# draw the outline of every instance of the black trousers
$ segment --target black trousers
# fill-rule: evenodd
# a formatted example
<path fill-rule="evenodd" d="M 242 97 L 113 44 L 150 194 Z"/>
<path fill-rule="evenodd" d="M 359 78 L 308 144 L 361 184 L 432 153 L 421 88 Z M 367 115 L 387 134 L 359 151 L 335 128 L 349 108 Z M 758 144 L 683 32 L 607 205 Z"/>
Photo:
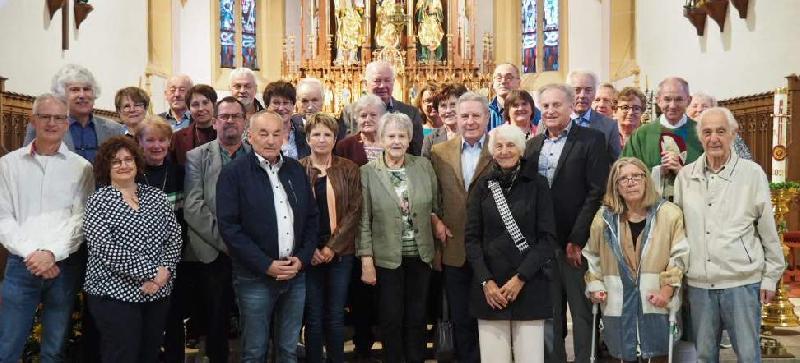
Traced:
<path fill-rule="evenodd" d="M 100 350 L 103 363 L 124 363 L 157 362 L 162 341 L 162 335 L 169 306 L 169 297 L 154 302 L 140 303 L 125 302 L 105 297 L 87 295 L 89 308 L 101 337 L 100 344 Z"/>
<path fill-rule="evenodd" d="M 197 313 L 204 315 L 199 319 L 204 321 L 206 340 L 205 339 L 206 355 L 211 363 L 228 363 L 229 345 L 228 336 L 233 298 L 232 275 L 232 263 L 230 257 L 221 252 L 216 259 L 208 264 L 197 262 L 185 262 L 185 275 L 188 280 L 185 284 L 193 291 L 185 292 L 191 296 L 198 296 L 201 307 Z"/>
<path fill-rule="evenodd" d="M 360 357 L 370 356 L 372 347 L 376 339 L 373 333 L 373 327 L 378 324 L 377 312 L 378 300 L 378 296 L 376 287 L 366 284 L 361 281 L 361 276 L 362 272 L 360 259 L 356 258 L 354 264 L 352 271 L 349 295 L 350 295 L 350 319 L 354 329 L 353 341 L 355 348 L 355 353 Z"/>
<path fill-rule="evenodd" d="M 450 312 L 450 318 L 453 323 L 457 356 L 458 362 L 467 363 L 475 363 L 480 362 L 480 357 L 477 320 L 470 315 L 469 308 L 470 294 L 473 275 L 471 266 L 466 262 L 462 267 L 443 266 L 445 280 L 444 280 Z"/>
<path fill-rule="evenodd" d="M 379 298 L 379 315 L 382 340 L 385 358 L 384 363 L 404 362 L 410 363 L 424 362 L 426 343 L 425 335 L 428 286 L 431 274 L 431 266 L 417 257 L 403 257 L 401 265 L 395 269 L 389 269 L 377 267 L 377 282 Z"/>
<path fill-rule="evenodd" d="M 163 361 L 168 363 L 179 362 L 184 362 L 185 358 L 185 335 L 184 319 L 191 316 L 191 307 L 197 294 L 192 293 L 201 288 L 202 284 L 198 283 L 198 279 L 194 276 L 197 272 L 196 267 L 199 263 L 191 262 L 180 262 L 177 266 L 176 277 L 173 290 L 171 296 L 170 306 L 166 323 L 166 329 L 164 339 L 164 352 Z"/>

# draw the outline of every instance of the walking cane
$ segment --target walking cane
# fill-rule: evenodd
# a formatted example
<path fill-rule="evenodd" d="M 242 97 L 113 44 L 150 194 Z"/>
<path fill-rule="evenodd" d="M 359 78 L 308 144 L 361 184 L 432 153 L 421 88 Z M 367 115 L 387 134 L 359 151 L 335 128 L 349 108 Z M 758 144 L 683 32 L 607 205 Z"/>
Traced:
<path fill-rule="evenodd" d="M 668 363 L 672 363 L 673 357 L 674 339 L 677 334 L 677 321 L 676 317 L 678 308 L 670 307 L 669 318 L 669 332 L 668 336 L 669 340 L 668 345 Z"/>
<path fill-rule="evenodd" d="M 595 303 L 592 306 L 593 321 L 592 328 L 591 354 L 590 359 L 590 363 L 596 363 L 596 339 L 597 331 L 596 327 L 597 321 L 597 317 L 599 304 Z"/>

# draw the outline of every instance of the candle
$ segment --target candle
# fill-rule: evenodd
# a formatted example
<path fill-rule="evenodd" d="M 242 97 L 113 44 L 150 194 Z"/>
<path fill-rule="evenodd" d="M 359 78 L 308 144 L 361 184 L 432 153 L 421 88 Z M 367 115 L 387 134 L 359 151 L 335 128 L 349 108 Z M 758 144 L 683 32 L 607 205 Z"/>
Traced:
<path fill-rule="evenodd" d="M 787 155 L 786 142 L 786 138 L 787 116 L 786 111 L 788 98 L 786 88 L 777 88 L 774 94 L 773 116 L 772 165 L 772 175 L 771 182 L 777 183 L 785 182 L 786 174 L 786 159 Z"/>

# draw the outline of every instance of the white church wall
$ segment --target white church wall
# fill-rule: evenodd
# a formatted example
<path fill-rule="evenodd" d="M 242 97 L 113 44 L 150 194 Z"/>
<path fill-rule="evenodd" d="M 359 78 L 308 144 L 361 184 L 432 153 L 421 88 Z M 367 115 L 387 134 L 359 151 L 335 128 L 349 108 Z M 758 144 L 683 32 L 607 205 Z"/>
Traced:
<path fill-rule="evenodd" d="M 71 0 L 69 13 L 70 29 L 69 50 L 61 52 L 61 9 L 56 13 L 51 21 L 44 1 L 12 0 L 0 0 L 0 43 L 4 46 L 0 56 L 0 75 L 9 79 L 6 84 L 6 90 L 31 95 L 37 95 L 49 91 L 53 74 L 64 64 L 73 63 L 84 65 L 93 73 L 101 88 L 101 94 L 96 103 L 97 107 L 110 110 L 114 109 L 113 101 L 116 90 L 123 87 L 139 85 L 147 63 L 147 3 L 143 1 L 93 1 L 94 10 L 82 24 L 79 30 L 75 31 Z"/>
<path fill-rule="evenodd" d="M 580 69 L 594 71 L 602 81 L 608 79 L 608 54 L 609 44 L 608 31 L 609 5 L 611 0 L 596 1 L 592 0 L 569 0 L 568 5 L 568 22 L 567 27 L 569 36 L 568 41 L 568 67 L 566 71 Z"/>
<path fill-rule="evenodd" d="M 214 56 L 212 48 L 212 42 L 213 26 L 219 26 L 212 23 L 211 2 L 207 0 L 186 1 L 181 7 L 179 19 L 180 29 L 180 43 L 177 47 L 179 51 L 180 66 L 175 72 L 189 75 L 193 80 L 195 84 L 201 83 L 210 84 L 212 75 L 210 57 Z"/>
<path fill-rule="evenodd" d="M 796 0 L 750 0 L 748 19 L 740 19 L 737 11 L 731 6 L 728 11 L 724 32 L 720 33 L 719 25 L 708 17 L 703 38 L 696 36 L 695 29 L 682 14 L 681 2 L 667 1 L 639 0 L 637 4 L 637 57 L 643 76 L 647 76 L 650 88 L 654 88 L 658 81 L 668 76 L 677 75 L 684 77 L 689 81 L 691 90 L 708 92 L 721 99 L 763 92 L 786 84 L 784 77 L 792 73 L 800 73 L 800 49 L 796 39 L 800 31 L 800 3 Z"/>

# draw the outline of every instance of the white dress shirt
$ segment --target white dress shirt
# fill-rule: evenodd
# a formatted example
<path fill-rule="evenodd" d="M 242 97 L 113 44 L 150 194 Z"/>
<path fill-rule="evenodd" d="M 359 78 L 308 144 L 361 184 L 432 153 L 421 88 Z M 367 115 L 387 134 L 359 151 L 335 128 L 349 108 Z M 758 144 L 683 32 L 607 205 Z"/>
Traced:
<path fill-rule="evenodd" d="M 271 165 L 270 162 L 256 153 L 257 158 L 261 167 L 267 172 L 272 190 L 278 231 L 279 258 L 290 257 L 294 246 L 293 215 L 293 211 L 288 199 L 288 196 L 284 187 L 278 176 L 278 172 L 283 164 L 283 156 L 279 156 L 279 160 L 275 165 Z"/>
<path fill-rule="evenodd" d="M 83 239 L 81 228 L 84 208 L 89 194 L 95 190 L 91 164 L 79 155 L 69 151 L 66 145 L 62 143 L 55 155 L 45 156 L 35 153 L 35 140 L 28 145 L 12 152 L 0 158 L 0 242 L 11 254 L 24 258 L 39 249 L 50 250 L 54 255 L 56 261 L 63 260 L 78 249 Z"/>

